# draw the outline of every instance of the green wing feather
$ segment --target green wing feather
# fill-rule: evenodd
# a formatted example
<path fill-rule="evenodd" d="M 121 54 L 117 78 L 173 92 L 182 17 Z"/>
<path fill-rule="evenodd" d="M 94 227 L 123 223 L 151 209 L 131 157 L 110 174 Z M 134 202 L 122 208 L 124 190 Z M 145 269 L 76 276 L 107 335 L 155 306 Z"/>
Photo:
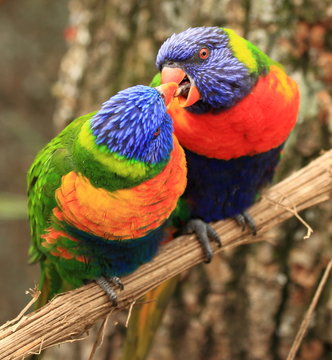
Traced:
<path fill-rule="evenodd" d="M 46 145 L 37 155 L 27 175 L 28 199 L 28 211 L 30 222 L 30 226 L 32 241 L 29 251 L 30 262 L 35 262 L 41 259 L 42 255 L 40 251 L 40 237 L 48 226 L 48 222 L 53 209 L 56 205 L 55 192 L 60 185 L 62 176 L 74 169 L 73 168 L 71 153 L 72 144 L 83 123 L 93 116 L 90 114 L 76 119 L 69 125 L 57 136 Z"/>
<path fill-rule="evenodd" d="M 49 227 L 49 223 L 53 209 L 56 205 L 55 192 L 60 185 L 62 176 L 74 169 L 73 166 L 71 151 L 74 140 L 83 123 L 94 115 L 91 114 L 78 118 L 69 125 L 39 152 L 30 168 L 27 176 L 28 198 L 28 212 L 30 223 L 30 228 L 32 241 L 29 250 L 29 261 L 32 263 L 40 261 L 41 270 L 40 285 L 41 294 L 36 304 L 36 308 L 43 306 L 49 299 L 54 294 L 61 290 L 63 291 L 69 288 L 68 284 L 61 278 L 55 266 L 45 257 L 40 249 L 41 245 L 41 236 L 45 230 Z"/>

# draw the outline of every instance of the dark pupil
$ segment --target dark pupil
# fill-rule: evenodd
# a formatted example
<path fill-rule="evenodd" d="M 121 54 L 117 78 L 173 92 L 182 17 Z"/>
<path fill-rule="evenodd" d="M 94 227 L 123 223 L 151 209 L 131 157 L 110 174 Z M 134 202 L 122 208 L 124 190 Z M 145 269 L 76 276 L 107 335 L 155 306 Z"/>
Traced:
<path fill-rule="evenodd" d="M 204 56 L 206 56 L 206 51 L 202 51 L 201 55 Z"/>
<path fill-rule="evenodd" d="M 154 137 L 157 137 L 160 133 L 160 127 L 159 127 L 154 134 Z"/>

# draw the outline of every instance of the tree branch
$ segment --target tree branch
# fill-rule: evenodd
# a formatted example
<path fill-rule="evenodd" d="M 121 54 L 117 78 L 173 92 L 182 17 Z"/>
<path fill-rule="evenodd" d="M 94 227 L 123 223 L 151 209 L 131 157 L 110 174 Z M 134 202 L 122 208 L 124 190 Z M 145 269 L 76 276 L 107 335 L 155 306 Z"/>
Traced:
<path fill-rule="evenodd" d="M 59 295 L 42 308 L 18 319 L 6 323 L 0 329 L 0 346 L 2 359 L 21 359 L 29 354 L 37 353 L 46 348 L 67 341 L 72 341 L 81 335 L 99 319 L 104 317 L 111 311 L 116 311 L 126 308 L 135 300 L 164 281 L 190 268 L 204 260 L 200 246 L 193 236 L 182 236 L 163 246 L 158 256 L 151 262 L 142 266 L 134 273 L 122 279 L 125 289 L 118 294 L 118 308 L 112 308 L 108 298 L 96 284 L 92 283 L 75 290 Z M 332 149 L 308 165 L 274 186 L 264 193 L 261 200 L 249 210 L 256 222 L 259 236 L 253 237 L 246 232 L 242 232 L 232 219 L 218 222 L 213 225 L 221 237 L 224 245 L 221 249 L 214 248 L 215 253 L 241 245 L 264 240 L 260 235 L 278 224 L 295 215 L 307 226 L 309 237 L 312 230 L 297 213 L 300 211 L 332 198 Z"/>

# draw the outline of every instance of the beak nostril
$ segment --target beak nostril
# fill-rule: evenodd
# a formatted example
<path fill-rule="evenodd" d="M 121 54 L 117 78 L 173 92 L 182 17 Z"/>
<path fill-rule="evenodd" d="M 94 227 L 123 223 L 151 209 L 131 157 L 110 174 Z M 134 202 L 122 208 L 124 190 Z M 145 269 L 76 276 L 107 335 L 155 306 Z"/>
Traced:
<path fill-rule="evenodd" d="M 174 62 L 172 61 L 168 61 L 167 60 L 166 65 L 170 66 L 174 65 Z"/>

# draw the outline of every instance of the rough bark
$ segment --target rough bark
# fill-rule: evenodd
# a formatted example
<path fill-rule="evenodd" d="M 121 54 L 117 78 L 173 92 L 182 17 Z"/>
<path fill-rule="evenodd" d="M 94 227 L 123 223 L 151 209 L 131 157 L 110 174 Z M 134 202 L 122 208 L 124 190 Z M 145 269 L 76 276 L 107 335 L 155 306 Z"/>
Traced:
<path fill-rule="evenodd" d="M 76 116 L 96 109 L 100 103 L 120 89 L 139 83 L 148 84 L 155 71 L 154 60 L 159 46 L 169 34 L 197 25 L 219 25 L 233 28 L 253 42 L 272 57 L 282 63 L 299 84 L 301 92 L 301 111 L 298 123 L 287 144 L 284 157 L 277 175 L 278 179 L 305 165 L 322 151 L 330 148 L 332 141 L 332 48 L 331 38 L 332 8 L 329 1 L 299 0 L 266 1 L 252 0 L 169 1 L 71 0 L 69 4 L 71 15 L 71 26 L 67 36 L 69 48 L 63 61 L 56 90 L 59 100 L 54 119 L 58 128 Z M 302 241 L 305 230 L 298 221 L 292 220 L 265 235 L 266 242 L 245 247 L 239 247 L 216 258 L 211 265 L 197 268 L 185 277 L 166 315 L 165 322 L 156 339 L 150 359 L 233 359 L 278 360 L 286 357 L 314 290 L 318 283 L 325 260 L 331 255 L 332 205 L 329 201 L 318 208 L 306 210 L 302 215 L 315 231 L 309 241 Z M 308 334 L 300 350 L 299 359 L 327 359 L 331 356 L 332 340 L 332 294 L 325 291 Z M 122 330 L 109 332 L 105 359 L 115 358 L 114 350 L 121 342 Z"/>

